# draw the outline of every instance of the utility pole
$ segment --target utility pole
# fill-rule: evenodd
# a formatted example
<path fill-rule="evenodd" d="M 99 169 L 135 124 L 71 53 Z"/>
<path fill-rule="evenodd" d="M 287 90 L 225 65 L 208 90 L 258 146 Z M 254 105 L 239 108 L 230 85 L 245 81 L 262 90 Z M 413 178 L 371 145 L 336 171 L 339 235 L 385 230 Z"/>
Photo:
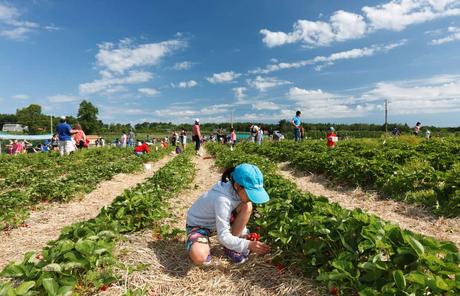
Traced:
<path fill-rule="evenodd" d="M 233 115 L 234 109 L 232 109 L 231 114 L 231 128 L 233 128 Z"/>
<path fill-rule="evenodd" d="M 387 125 L 388 127 L 388 99 L 385 99 L 385 134 L 389 133 L 388 132 Z"/>
<path fill-rule="evenodd" d="M 53 134 L 53 122 L 52 113 L 50 116 L 50 134 Z"/>

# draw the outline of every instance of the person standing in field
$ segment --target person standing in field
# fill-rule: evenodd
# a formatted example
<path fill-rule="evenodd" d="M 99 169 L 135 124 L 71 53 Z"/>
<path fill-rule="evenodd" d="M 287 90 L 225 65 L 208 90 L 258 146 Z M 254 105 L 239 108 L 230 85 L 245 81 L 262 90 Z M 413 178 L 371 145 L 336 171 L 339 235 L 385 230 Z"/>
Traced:
<path fill-rule="evenodd" d="M 75 146 L 72 140 L 72 136 L 75 132 L 71 129 L 71 126 L 66 122 L 66 118 L 67 117 L 63 116 L 60 119 L 60 123 L 57 125 L 56 130 L 57 135 L 58 133 L 59 143 L 59 148 L 60 154 L 61 156 L 68 155 L 72 152 L 75 151 Z"/>
<path fill-rule="evenodd" d="M 86 136 L 79 123 L 76 123 L 73 128 L 74 132 L 73 138 L 75 142 L 76 147 L 81 150 L 82 149 L 84 148 L 86 140 Z"/>
<path fill-rule="evenodd" d="M 180 141 L 182 148 L 183 151 L 185 151 L 186 147 L 187 138 L 187 134 L 185 130 L 182 130 L 180 134 Z"/>
<path fill-rule="evenodd" d="M 231 150 L 233 151 L 234 147 L 234 146 L 236 143 L 237 136 L 235 132 L 235 129 L 233 128 L 231 128 L 230 141 Z"/>
<path fill-rule="evenodd" d="M 421 128 L 422 127 L 420 122 L 417 122 L 414 128 L 414 131 L 413 132 L 415 136 L 418 136 L 420 132 Z"/>
<path fill-rule="evenodd" d="M 257 135 L 258 135 L 259 127 L 257 125 L 251 124 L 250 123 L 249 129 L 250 133 L 250 137 L 249 139 L 251 143 L 255 143 Z"/>
<path fill-rule="evenodd" d="M 125 131 L 122 132 L 121 141 L 121 146 L 122 148 L 126 148 L 127 146 L 127 133 L 126 135 Z"/>
<path fill-rule="evenodd" d="M 260 145 L 262 144 L 263 136 L 263 128 L 261 127 L 259 127 L 257 134 L 257 144 Z"/>
<path fill-rule="evenodd" d="M 333 148 L 336 147 L 336 144 L 338 140 L 338 138 L 333 127 L 331 127 L 328 129 L 327 138 L 326 136 L 327 141 L 327 145 L 329 148 Z"/>
<path fill-rule="evenodd" d="M 197 155 L 201 156 L 200 152 L 201 142 L 202 135 L 200 129 L 200 121 L 197 117 L 197 119 L 195 119 L 195 122 L 192 128 L 192 139 L 195 143 L 195 150 Z"/>
<path fill-rule="evenodd" d="M 59 151 L 59 138 L 58 134 L 54 133 L 51 139 L 51 146 L 53 151 Z"/>
<path fill-rule="evenodd" d="M 291 123 L 293 126 L 294 139 L 296 142 L 300 142 L 301 138 L 301 133 L 300 129 L 301 125 L 300 117 L 301 115 L 301 111 L 297 110 L 299 111 L 296 111 L 296 114 L 291 121 Z"/>
<path fill-rule="evenodd" d="M 134 147 L 135 143 L 135 134 L 133 130 L 134 129 L 130 129 L 130 130 L 127 136 L 127 142 L 129 147 Z"/>

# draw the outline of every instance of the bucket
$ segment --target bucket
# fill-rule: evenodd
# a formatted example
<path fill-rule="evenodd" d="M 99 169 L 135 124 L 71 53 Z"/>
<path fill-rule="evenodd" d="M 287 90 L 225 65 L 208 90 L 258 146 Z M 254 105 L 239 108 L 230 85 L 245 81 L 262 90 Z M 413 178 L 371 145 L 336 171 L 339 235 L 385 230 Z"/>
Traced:
<path fill-rule="evenodd" d="M 152 169 L 152 164 L 148 163 L 144 163 L 144 170 L 149 171 Z"/>

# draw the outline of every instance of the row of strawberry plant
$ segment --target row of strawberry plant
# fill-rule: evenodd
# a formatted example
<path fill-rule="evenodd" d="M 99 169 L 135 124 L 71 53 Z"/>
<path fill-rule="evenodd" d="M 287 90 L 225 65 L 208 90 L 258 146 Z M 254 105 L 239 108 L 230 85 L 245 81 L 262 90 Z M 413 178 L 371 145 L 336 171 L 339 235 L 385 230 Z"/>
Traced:
<path fill-rule="evenodd" d="M 367 214 L 358 209 L 352 211 L 341 208 L 337 203 L 329 203 L 327 199 L 302 192 L 291 182 L 279 176 L 275 165 L 267 159 L 254 154 L 244 153 L 241 146 L 232 152 L 220 145 L 211 145 L 206 149 L 217 157 L 216 164 L 221 167 L 231 167 L 243 162 L 254 163 L 260 167 L 264 174 L 265 186 L 271 198 L 267 204 L 257 207 L 255 217 L 251 222 L 253 227 L 260 229 L 262 238 L 277 251 L 275 260 L 299 269 L 306 275 L 311 276 L 328 285 L 335 294 L 339 290 L 344 295 L 458 295 L 460 291 L 460 255 L 455 245 L 450 242 L 443 242 L 402 229 L 395 225 L 382 221 L 378 217 Z"/>
<path fill-rule="evenodd" d="M 288 141 L 282 142 L 267 142 L 260 146 L 245 144 L 245 151 L 258 153 L 277 161 L 288 161 L 298 169 L 323 174 L 337 181 L 379 190 L 384 196 L 398 200 L 418 203 L 431 208 L 434 213 L 439 215 L 454 216 L 460 215 L 460 148 L 460 143 L 455 137 L 424 142 L 414 145 L 395 139 L 390 139 L 384 143 L 376 140 L 356 140 L 339 142 L 335 149 L 328 149 L 324 143 L 316 141 L 306 141 L 300 144 Z"/>
<path fill-rule="evenodd" d="M 122 234 L 137 231 L 153 225 L 169 215 L 167 209 L 167 199 L 186 187 L 193 180 L 195 169 L 191 160 L 191 153 L 186 152 L 172 160 L 145 182 L 117 197 L 110 206 L 103 208 L 98 216 L 94 219 L 69 226 L 64 229 L 58 239 L 49 243 L 40 253 L 28 252 L 22 261 L 9 264 L 0 274 L 4 278 L 11 278 L 13 281 L 0 284 L 0 296 L 7 295 L 50 295 L 55 296 L 72 295 L 72 293 L 94 293 L 100 289 L 116 281 L 111 272 L 111 267 L 116 263 L 113 255 L 113 251 L 116 241 L 122 238 Z"/>
<path fill-rule="evenodd" d="M 28 217 L 30 208 L 41 201 L 67 201 L 80 194 L 91 192 L 101 180 L 106 180 L 119 173 L 127 173 L 142 169 L 142 162 L 157 160 L 165 155 L 170 150 L 161 150 L 155 153 L 141 157 L 137 157 L 130 151 L 122 149 L 92 149 L 79 152 L 64 158 L 52 154 L 24 155 L 9 158 L 18 159 L 7 163 L 8 170 L 4 170 L 4 177 L 0 182 L 1 187 L 0 192 L 0 229 L 10 229 L 22 223 Z M 26 166 L 16 166 L 18 161 L 25 160 Z"/>

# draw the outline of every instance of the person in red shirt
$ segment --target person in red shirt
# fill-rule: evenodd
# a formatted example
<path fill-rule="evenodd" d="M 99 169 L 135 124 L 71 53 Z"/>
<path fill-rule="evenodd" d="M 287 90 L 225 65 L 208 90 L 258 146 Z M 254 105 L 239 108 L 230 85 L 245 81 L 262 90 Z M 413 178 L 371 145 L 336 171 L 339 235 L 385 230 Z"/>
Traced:
<path fill-rule="evenodd" d="M 142 143 L 134 148 L 134 150 L 135 154 L 140 156 L 141 155 L 148 153 L 150 153 L 150 149 L 146 143 L 144 142 L 146 141 L 142 141 Z"/>
<path fill-rule="evenodd" d="M 338 138 L 333 127 L 331 127 L 328 129 L 327 138 L 327 145 L 329 148 L 333 148 L 335 147 L 338 140 Z"/>

